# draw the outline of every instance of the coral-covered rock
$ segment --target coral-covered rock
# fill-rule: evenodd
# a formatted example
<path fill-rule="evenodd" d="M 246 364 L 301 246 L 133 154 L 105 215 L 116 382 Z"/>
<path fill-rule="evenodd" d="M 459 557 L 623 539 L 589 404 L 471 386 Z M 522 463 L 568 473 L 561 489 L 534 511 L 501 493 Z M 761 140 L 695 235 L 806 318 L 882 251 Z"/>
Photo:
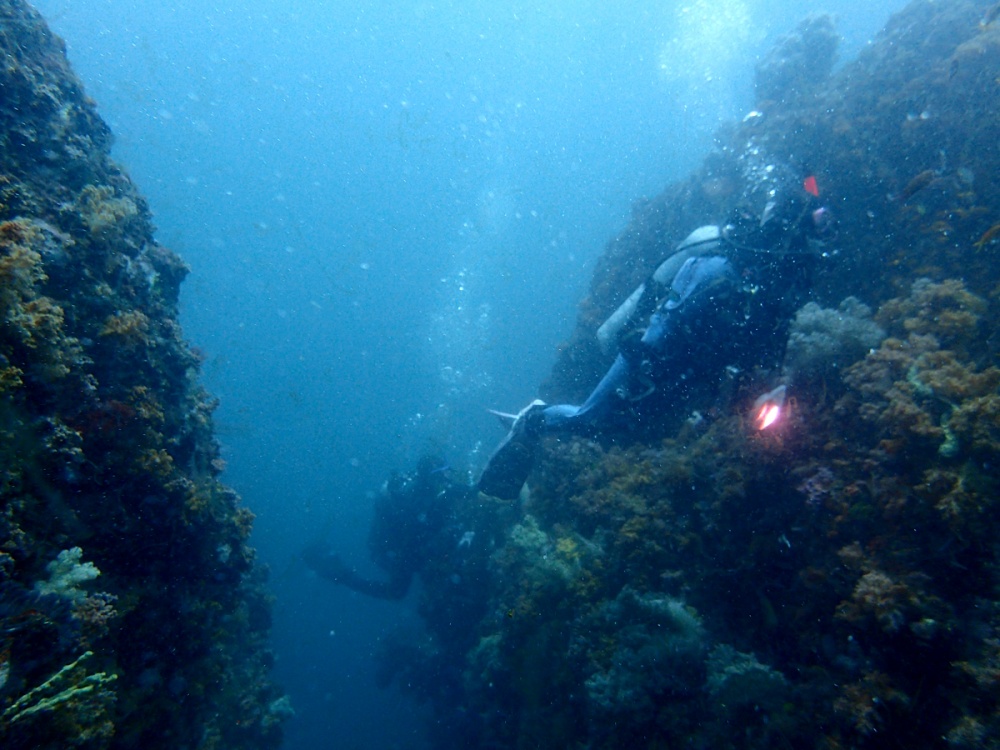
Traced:
<path fill-rule="evenodd" d="M 997 234 L 986 236 L 1000 215 L 1000 152 L 995 147 L 995 111 L 1000 111 L 1000 88 L 994 84 L 1000 64 L 1000 23 L 979 24 L 990 4 L 985 0 L 963 0 L 942 5 L 925 0 L 915 0 L 855 59 L 826 77 L 834 36 L 825 17 L 810 19 L 764 60 L 759 76 L 758 116 L 719 131 L 716 149 L 694 173 L 634 207 L 632 219 L 619 236 L 611 239 L 597 264 L 588 296 L 580 303 L 576 329 L 564 347 L 542 394 L 549 401 L 575 401 L 587 393 L 610 363 L 596 344 L 595 332 L 604 320 L 695 226 L 726 220 L 743 199 L 748 154 L 767 153 L 769 159 L 794 165 L 817 176 L 822 200 L 831 205 L 840 230 L 835 253 L 823 261 L 817 289 L 823 306 L 835 306 L 850 293 L 874 308 L 910 286 L 917 277 L 965 279 L 970 291 L 982 297 L 992 293 Z M 793 82 L 793 96 L 783 96 L 778 85 Z"/>
<path fill-rule="evenodd" d="M 860 360 L 885 339 L 885 331 L 871 319 L 871 309 L 852 296 L 843 300 L 836 309 L 824 308 L 811 301 L 798 311 L 791 325 L 784 365 L 786 373 L 794 382 L 825 381 L 828 386 L 836 384 L 842 370 Z"/>
<path fill-rule="evenodd" d="M 840 40 L 833 18 L 827 14 L 809 16 L 790 34 L 782 38 L 756 67 L 755 91 L 758 104 L 765 106 L 777 102 L 789 102 L 816 95 L 832 71 Z"/>
<path fill-rule="evenodd" d="M 832 33 L 826 21 L 811 21 L 781 45 L 760 69 L 758 115 L 720 132 L 718 150 L 692 175 L 641 206 L 602 256 L 571 340 L 562 349 L 545 394 L 559 401 L 583 397 L 608 365 L 593 332 L 692 227 L 726 217 L 742 196 L 744 179 L 765 153 L 812 171 L 838 216 L 840 234 L 823 263 L 817 303 L 800 310 L 787 350 L 787 412 L 773 429 L 757 430 L 750 408 L 766 387 L 756 373 L 739 373 L 688 418 L 587 436 L 544 437 L 519 521 L 500 536 L 491 563 L 489 614 L 480 621 L 477 642 L 466 651 L 462 706 L 473 717 L 467 736 L 492 747 L 853 747 L 997 747 L 1000 584 L 998 577 L 1000 390 L 995 341 L 1000 340 L 994 228 L 1000 209 L 995 114 L 1000 108 L 1000 23 L 979 23 L 993 4 L 987 0 L 915 1 L 853 62 L 825 77 Z M 802 40 L 822 37 L 816 78 L 802 64 L 812 53 Z"/>
<path fill-rule="evenodd" d="M 252 516 L 218 480 L 219 455 L 210 418 L 214 403 L 198 384 L 198 358 L 188 349 L 176 320 L 179 285 L 187 271 L 182 261 L 155 241 L 148 208 L 125 173 L 109 158 L 110 134 L 66 63 L 62 44 L 22 0 L 0 0 L 0 285 L 0 675 L 0 743 L 5 747 L 277 747 L 287 709 L 269 678 L 268 598 L 247 540 Z"/>

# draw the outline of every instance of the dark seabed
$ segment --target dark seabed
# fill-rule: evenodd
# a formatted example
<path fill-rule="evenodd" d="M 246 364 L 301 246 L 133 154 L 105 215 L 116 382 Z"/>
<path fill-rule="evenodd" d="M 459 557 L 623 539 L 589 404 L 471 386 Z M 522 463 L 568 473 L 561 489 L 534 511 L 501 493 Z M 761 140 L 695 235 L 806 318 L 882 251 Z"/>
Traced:
<path fill-rule="evenodd" d="M 1000 152 L 1000 13 L 992 0 L 797 3 L 756 1 L 491 3 L 155 2 L 40 0 L 33 5 L 65 43 L 68 63 L 19 0 L 0 0 L 0 396 L 0 744 L 6 747 L 571 748 L 1000 748 L 1000 605 L 998 564 Z M 505 502 L 470 487 L 504 433 L 488 409 L 516 410 L 534 398 L 580 403 L 611 363 L 595 331 L 691 229 L 732 216 L 756 171 L 780 162 L 814 177 L 838 224 L 820 259 L 810 303 L 793 317 L 783 367 L 787 409 L 773 429 L 757 430 L 753 404 L 776 380 L 752 368 L 692 389 L 682 407 L 654 397 L 599 434 L 543 436 L 524 492 Z"/>

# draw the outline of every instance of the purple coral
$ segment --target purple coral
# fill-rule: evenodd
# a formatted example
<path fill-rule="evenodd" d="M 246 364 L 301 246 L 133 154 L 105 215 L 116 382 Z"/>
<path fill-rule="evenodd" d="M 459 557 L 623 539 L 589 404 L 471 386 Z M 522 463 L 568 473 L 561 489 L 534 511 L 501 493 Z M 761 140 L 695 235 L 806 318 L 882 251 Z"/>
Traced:
<path fill-rule="evenodd" d="M 806 496 L 806 504 L 811 507 L 818 508 L 826 504 L 830 497 L 835 478 L 833 473 L 827 466 L 821 466 L 810 476 L 801 482 L 796 489 Z"/>

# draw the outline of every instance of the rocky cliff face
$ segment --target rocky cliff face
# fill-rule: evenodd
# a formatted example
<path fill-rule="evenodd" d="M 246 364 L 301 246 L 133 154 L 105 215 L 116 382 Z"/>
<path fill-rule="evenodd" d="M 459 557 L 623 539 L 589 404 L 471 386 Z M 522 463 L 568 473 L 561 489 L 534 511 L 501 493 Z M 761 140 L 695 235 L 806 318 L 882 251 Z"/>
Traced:
<path fill-rule="evenodd" d="M 833 304 L 852 293 L 875 305 L 908 288 L 915 275 L 965 277 L 979 294 L 992 292 L 994 235 L 980 241 L 1000 220 L 1000 154 L 996 147 L 996 117 L 1000 94 L 995 78 L 1000 59 L 1000 30 L 996 21 L 988 23 L 992 2 L 971 0 L 955 3 L 915 2 L 893 18 L 870 47 L 831 76 L 837 36 L 829 18 L 809 18 L 757 66 L 757 109 L 742 122 L 722 129 L 716 136 L 716 148 L 693 174 L 634 207 L 632 220 L 621 234 L 608 243 L 579 312 L 576 332 L 564 347 L 542 396 L 551 401 L 574 400 L 584 395 L 608 365 L 608 355 L 599 354 L 593 332 L 694 226 L 724 221 L 744 198 L 748 169 L 756 166 L 755 158 L 789 164 L 817 176 L 823 199 L 832 207 L 839 224 L 838 254 L 819 270 L 818 297 Z"/>
<path fill-rule="evenodd" d="M 109 157 L 111 135 L 67 64 L 62 44 L 21 0 L 1 0 L 0 5 L 0 742 L 5 747 L 275 747 L 287 704 L 268 678 L 269 603 L 248 540 L 253 516 L 217 478 L 222 469 L 211 419 L 214 402 L 198 383 L 199 359 L 184 341 L 177 320 L 178 291 L 187 269 L 175 254 L 155 241 L 148 207 L 126 174 Z"/>
<path fill-rule="evenodd" d="M 693 227 L 724 218 L 743 200 L 756 170 L 784 162 L 816 175 L 822 196 L 839 216 L 839 236 L 823 260 L 816 300 L 795 315 L 784 366 L 790 381 L 784 416 L 766 430 L 756 428 L 754 403 L 767 379 L 742 372 L 680 424 L 648 415 L 643 429 L 609 429 L 591 439 L 564 435 L 544 437 L 518 520 L 500 533 L 489 563 L 487 615 L 475 626 L 472 649 L 439 638 L 437 659 L 413 666 L 407 676 L 446 662 L 461 676 L 461 689 L 436 702 L 437 716 L 451 718 L 454 736 L 438 744 L 516 748 L 1000 748 L 1000 586 L 997 539 L 1000 535 L 1000 370 L 997 366 L 1000 224 L 996 111 L 1000 111 L 1000 26 L 997 5 L 986 0 L 914 1 L 859 58 L 831 75 L 834 29 L 829 19 L 811 18 L 760 64 L 757 113 L 718 134 L 718 148 L 692 176 L 635 208 L 631 224 L 605 250 L 572 340 L 564 347 L 547 388 L 552 399 L 578 400 L 597 382 L 608 363 L 594 336 L 597 326 Z"/>

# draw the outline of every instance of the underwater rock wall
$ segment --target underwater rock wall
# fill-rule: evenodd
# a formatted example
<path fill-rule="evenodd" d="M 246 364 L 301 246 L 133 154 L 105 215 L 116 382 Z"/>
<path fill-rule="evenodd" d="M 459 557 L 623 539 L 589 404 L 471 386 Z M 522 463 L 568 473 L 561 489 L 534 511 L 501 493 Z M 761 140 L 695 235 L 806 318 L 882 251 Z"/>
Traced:
<path fill-rule="evenodd" d="M 735 381 L 713 406 L 659 432 L 603 434 L 599 439 L 545 436 L 518 518 L 492 556 L 489 613 L 477 625 L 478 643 L 465 653 L 461 707 L 468 746 L 507 748 L 1000 748 L 1000 473 L 1000 370 L 997 366 L 1000 224 L 998 125 L 1000 106 L 1000 22 L 993 2 L 918 0 L 897 16 L 859 58 L 828 78 L 833 27 L 829 20 L 811 18 L 760 64 L 758 114 L 720 133 L 718 148 L 692 176 L 636 209 L 630 226 L 606 248 L 574 335 L 561 353 L 545 395 L 562 400 L 584 396 L 608 366 L 593 336 L 598 325 L 692 227 L 725 217 L 739 201 L 748 173 L 775 158 L 814 172 L 841 225 L 835 254 L 824 262 L 816 300 L 795 317 L 786 362 L 791 381 L 788 418 L 766 432 L 754 428 L 753 403 L 763 384 Z"/>
<path fill-rule="evenodd" d="M 602 322 L 694 227 L 727 220 L 739 203 L 756 151 L 765 160 L 789 163 L 817 176 L 824 201 L 831 206 L 839 224 L 838 254 L 817 273 L 819 300 L 834 307 L 849 293 L 872 307 L 906 290 L 916 275 L 965 278 L 975 293 L 990 296 L 1000 228 L 1000 152 L 997 148 L 996 112 L 1000 110 L 1000 89 L 995 81 L 1000 62 L 1000 23 L 987 21 L 994 5 L 990 0 L 916 1 L 894 16 L 869 47 L 831 76 L 837 38 L 833 23 L 828 17 L 808 18 L 757 66 L 757 111 L 742 122 L 724 128 L 716 135 L 716 147 L 698 170 L 652 199 L 635 204 L 630 224 L 608 245 L 597 266 L 588 295 L 581 304 L 576 329 L 561 353 L 541 396 L 551 401 L 579 401 L 602 375 L 613 355 L 601 354 L 594 334 Z"/>
<path fill-rule="evenodd" d="M 6 748 L 73 747 L 278 747 L 288 704 L 269 678 L 269 600 L 248 539 L 254 517 L 217 478 L 223 467 L 210 419 L 215 403 L 198 383 L 199 358 L 184 341 L 177 320 L 178 291 L 188 268 L 173 252 L 155 242 L 149 209 L 126 174 L 109 157 L 111 135 L 66 62 L 64 47 L 32 9 L 20 0 L 0 0 L 0 745 Z"/>
<path fill-rule="evenodd" d="M 790 419 L 768 433 L 753 428 L 752 392 L 737 394 L 732 411 L 690 422 L 669 438 L 642 442 L 546 438 L 523 508 L 526 514 L 494 555 L 493 611 L 480 624 L 480 642 L 467 654 L 466 710 L 483 718 L 478 741 L 498 747 L 1000 748 L 1000 697 L 995 690 L 1000 660 L 1000 577 L 997 566 L 1000 531 L 1000 368 L 983 362 L 978 350 L 988 304 L 957 281 L 934 282 L 924 278 L 913 283 L 907 295 L 885 302 L 871 320 L 860 310 L 839 329 L 833 310 L 811 310 L 799 325 L 814 338 L 822 327 L 853 352 L 859 330 L 875 349 L 843 368 L 834 356 L 826 373 L 797 381 Z"/>

